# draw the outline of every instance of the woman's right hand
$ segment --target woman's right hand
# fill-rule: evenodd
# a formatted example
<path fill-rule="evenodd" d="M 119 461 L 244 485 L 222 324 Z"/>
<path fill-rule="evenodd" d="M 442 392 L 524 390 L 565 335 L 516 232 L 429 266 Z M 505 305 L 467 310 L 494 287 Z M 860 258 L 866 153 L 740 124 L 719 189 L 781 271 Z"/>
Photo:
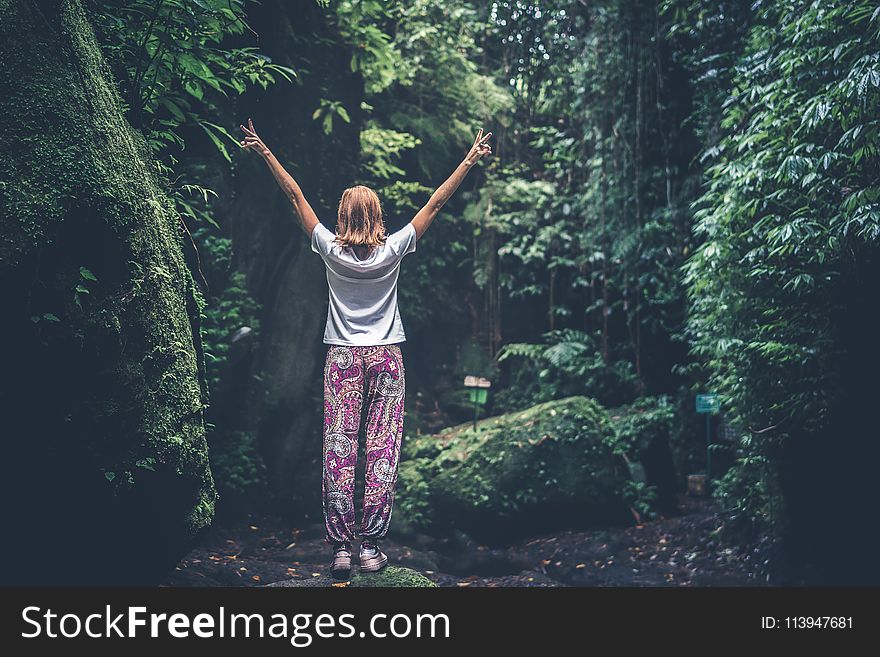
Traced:
<path fill-rule="evenodd" d="M 239 125 L 245 135 L 245 139 L 240 141 L 240 145 L 245 149 L 253 150 L 264 157 L 270 153 L 269 149 L 255 131 L 252 120 L 249 117 L 247 129 L 244 125 Z"/>
<path fill-rule="evenodd" d="M 491 153 L 491 147 L 488 141 L 492 135 L 491 131 L 483 136 L 483 129 L 480 128 L 475 139 L 474 143 L 466 156 L 464 161 L 468 166 L 472 166 L 484 156 Z"/>

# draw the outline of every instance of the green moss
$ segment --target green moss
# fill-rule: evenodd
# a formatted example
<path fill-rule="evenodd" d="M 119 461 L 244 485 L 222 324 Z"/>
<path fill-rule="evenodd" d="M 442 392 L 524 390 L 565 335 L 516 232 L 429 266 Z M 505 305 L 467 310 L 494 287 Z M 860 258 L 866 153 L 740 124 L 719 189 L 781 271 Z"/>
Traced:
<path fill-rule="evenodd" d="M 406 438 L 398 482 L 397 504 L 400 511 L 394 521 L 403 524 L 405 531 L 429 531 L 445 524 L 488 536 L 504 530 L 522 533 L 571 523 L 582 524 L 621 518 L 626 505 L 626 492 L 629 476 L 614 429 L 605 411 L 594 400 L 584 397 L 571 397 L 539 404 L 524 410 L 479 421 L 475 431 L 470 423 L 451 427 L 434 436 Z"/>
<path fill-rule="evenodd" d="M 144 138 L 125 121 L 118 92 L 79 2 L 68 0 L 42 4 L 0 1 L 4 17 L 0 31 L 0 88 L 0 109 L 11 119 L 0 137 L 5 156 L 0 159 L 0 271 L 13 289 L 9 308 L 15 308 L 3 329 L 3 344 L 16 346 L 5 360 L 10 378 L 18 377 L 22 397 L 40 396 L 45 414 L 39 420 L 41 449 L 21 449 L 23 458 L 55 458 L 68 463 L 24 463 L 21 467 L 83 469 L 69 478 L 103 482 L 107 499 L 83 501 L 83 513 L 105 506 L 115 514 L 130 512 L 162 527 L 143 526 L 177 549 L 211 522 L 216 494 L 208 462 L 203 416 L 208 400 L 199 318 L 205 304 L 183 259 L 180 222 L 157 174 Z M 7 402 L 2 409 L 12 427 L 27 427 L 34 409 Z M 77 306 L 72 294 L 83 266 L 96 277 Z M 47 326 L 29 319 L 50 312 L 61 320 Z M 107 522 L 124 530 L 118 517 Z"/>
<path fill-rule="evenodd" d="M 351 579 L 351 586 L 360 587 L 436 587 L 436 584 L 416 571 L 407 568 L 388 566 L 375 573 L 357 573 Z"/>
<path fill-rule="evenodd" d="M 305 579 L 300 578 L 281 581 L 266 585 L 270 587 L 315 588 L 335 586 L 340 587 L 394 588 L 413 587 L 436 587 L 436 584 L 419 573 L 409 568 L 393 566 L 390 565 L 375 573 L 359 573 L 356 568 L 350 579 L 342 581 L 333 579 L 329 574 L 323 574 L 319 576 Z"/>

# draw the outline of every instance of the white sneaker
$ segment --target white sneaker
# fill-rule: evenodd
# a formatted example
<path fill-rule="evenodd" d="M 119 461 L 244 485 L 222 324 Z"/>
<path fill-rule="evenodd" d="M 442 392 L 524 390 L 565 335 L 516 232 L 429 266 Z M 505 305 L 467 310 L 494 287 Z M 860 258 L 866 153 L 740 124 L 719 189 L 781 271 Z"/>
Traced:
<path fill-rule="evenodd" d="M 388 557 L 375 545 L 367 543 L 362 543 L 360 549 L 360 572 L 374 572 L 379 570 L 385 566 L 388 562 Z"/>

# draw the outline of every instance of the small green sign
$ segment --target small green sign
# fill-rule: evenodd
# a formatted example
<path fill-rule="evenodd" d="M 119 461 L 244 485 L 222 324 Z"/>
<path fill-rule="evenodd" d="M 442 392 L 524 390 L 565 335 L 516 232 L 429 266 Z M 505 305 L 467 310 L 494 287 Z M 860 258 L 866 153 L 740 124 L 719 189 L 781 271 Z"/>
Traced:
<path fill-rule="evenodd" d="M 720 408 L 720 401 L 718 395 L 715 393 L 710 393 L 706 394 L 700 394 L 696 395 L 696 413 L 717 413 Z"/>
<path fill-rule="evenodd" d="M 476 404 L 481 405 L 485 405 L 487 400 L 487 396 L 488 390 L 485 388 L 472 388 L 469 390 L 470 396 L 470 402 Z"/>

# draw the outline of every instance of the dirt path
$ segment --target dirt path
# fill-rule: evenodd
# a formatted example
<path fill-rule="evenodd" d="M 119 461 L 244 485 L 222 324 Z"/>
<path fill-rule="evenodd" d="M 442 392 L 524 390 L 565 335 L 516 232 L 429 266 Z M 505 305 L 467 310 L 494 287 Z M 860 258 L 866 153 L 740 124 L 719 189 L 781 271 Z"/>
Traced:
<path fill-rule="evenodd" d="M 761 570 L 763 544 L 739 545 L 732 541 L 743 539 L 734 515 L 719 511 L 712 501 L 680 496 L 680 514 L 629 527 L 556 532 L 518 541 L 500 549 L 477 545 L 460 536 L 453 552 L 448 541 L 414 548 L 389 540 L 382 543 L 393 564 L 415 569 L 442 586 L 759 586 L 766 582 Z M 326 573 L 329 551 L 323 542 L 322 525 L 292 528 L 276 517 L 253 517 L 238 527 L 214 527 L 201 546 L 188 554 L 165 584 L 171 586 L 259 586 L 288 579 L 316 577 Z"/>

